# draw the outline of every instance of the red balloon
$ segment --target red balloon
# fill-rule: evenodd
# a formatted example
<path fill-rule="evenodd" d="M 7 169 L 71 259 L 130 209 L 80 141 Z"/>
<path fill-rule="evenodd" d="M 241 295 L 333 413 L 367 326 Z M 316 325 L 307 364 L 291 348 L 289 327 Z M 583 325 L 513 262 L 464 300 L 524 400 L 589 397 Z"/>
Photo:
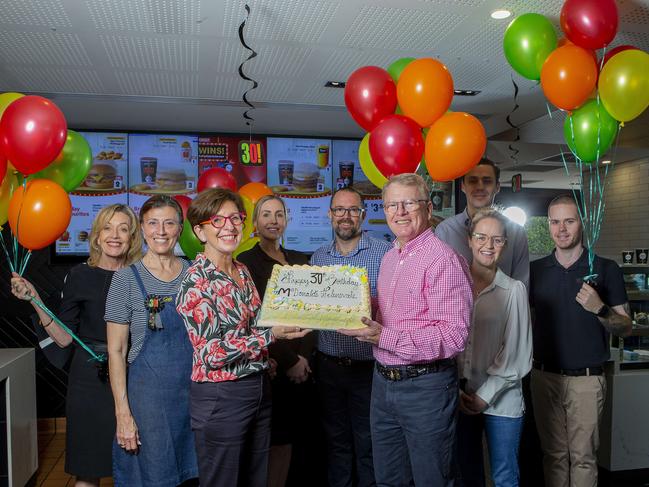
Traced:
<path fill-rule="evenodd" d="M 17 99 L 7 107 L 0 120 L 0 150 L 12 163 L 15 168 L 24 175 L 32 174 L 45 168 L 56 158 L 63 148 L 67 137 L 67 126 L 64 115 L 56 105 L 51 101 L 42 97 L 30 95 Z"/>
<path fill-rule="evenodd" d="M 185 195 L 174 195 L 173 198 L 177 201 L 180 206 L 182 210 L 183 218 L 187 218 L 187 211 L 192 201 L 192 199 Z"/>
<path fill-rule="evenodd" d="M 626 50 L 638 50 L 640 49 L 632 45 L 621 45 L 612 49 L 605 54 L 603 63 L 602 67 L 615 55 Z"/>
<path fill-rule="evenodd" d="M 618 13 L 615 0 L 566 0 L 562 8 L 560 19 L 562 29 L 571 42 L 586 49 L 599 49 L 608 45 L 615 37 L 618 26 Z"/>
<path fill-rule="evenodd" d="M 370 154 L 378 170 L 387 178 L 397 174 L 415 172 L 422 158 L 424 150 L 424 144 L 421 129 L 417 123 L 408 117 L 401 115 L 391 115 L 383 119 L 371 133 L 369 140 Z"/>
<path fill-rule="evenodd" d="M 381 68 L 374 66 L 365 66 L 354 71 L 348 79 L 346 83 L 344 97 L 346 106 L 353 119 L 368 132 L 374 129 L 383 118 L 394 113 L 397 103 L 396 85 L 388 72 Z"/>
<path fill-rule="evenodd" d="M 229 189 L 235 192 L 237 191 L 237 184 L 235 178 L 226 169 L 216 167 L 218 168 L 212 168 L 205 172 L 199 177 L 197 185 L 197 190 L 199 193 L 206 189 L 213 188 L 224 188 Z"/>

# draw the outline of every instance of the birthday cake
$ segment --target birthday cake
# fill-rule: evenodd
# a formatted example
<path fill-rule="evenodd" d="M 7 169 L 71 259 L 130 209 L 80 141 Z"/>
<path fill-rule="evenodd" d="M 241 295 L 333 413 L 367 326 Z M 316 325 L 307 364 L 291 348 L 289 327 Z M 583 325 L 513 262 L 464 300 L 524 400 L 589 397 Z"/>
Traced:
<path fill-rule="evenodd" d="M 302 328 L 321 329 L 355 329 L 365 327 L 360 318 L 364 316 L 371 317 L 370 293 L 366 269 L 352 266 L 288 266 L 275 265 L 267 286 L 258 323 L 261 327 L 284 326 L 298 326 Z"/>

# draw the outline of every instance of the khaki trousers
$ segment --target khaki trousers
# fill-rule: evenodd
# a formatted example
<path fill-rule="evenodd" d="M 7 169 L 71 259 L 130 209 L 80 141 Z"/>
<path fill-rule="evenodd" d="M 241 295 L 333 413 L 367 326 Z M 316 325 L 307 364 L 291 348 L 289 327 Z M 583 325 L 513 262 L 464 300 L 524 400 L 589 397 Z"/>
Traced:
<path fill-rule="evenodd" d="M 597 487 L 597 462 L 596 453 L 599 446 L 599 424 L 601 420 L 606 391 L 606 381 L 604 376 L 590 376 L 570 377 L 532 369 L 531 390 L 536 424 L 544 456 L 543 462 L 546 487 Z"/>

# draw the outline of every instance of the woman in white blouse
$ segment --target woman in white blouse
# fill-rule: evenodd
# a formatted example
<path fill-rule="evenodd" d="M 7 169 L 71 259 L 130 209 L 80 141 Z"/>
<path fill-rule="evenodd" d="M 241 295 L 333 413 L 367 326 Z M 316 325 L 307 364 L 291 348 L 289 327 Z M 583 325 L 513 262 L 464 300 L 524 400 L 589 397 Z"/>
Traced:
<path fill-rule="evenodd" d="M 461 355 L 459 367 L 461 379 L 460 412 L 458 423 L 458 453 L 460 486 L 485 486 L 482 449 L 482 433 L 486 433 L 492 481 L 496 487 L 519 486 L 518 449 L 523 425 L 524 405 L 521 379 L 530 371 L 532 363 L 532 335 L 527 291 L 523 283 L 510 278 L 497 268 L 498 260 L 507 242 L 506 217 L 495 210 L 481 210 L 473 217 L 469 229 L 469 246 L 472 251 L 471 273 L 473 278 L 474 306 L 473 320 L 465 350 Z"/>

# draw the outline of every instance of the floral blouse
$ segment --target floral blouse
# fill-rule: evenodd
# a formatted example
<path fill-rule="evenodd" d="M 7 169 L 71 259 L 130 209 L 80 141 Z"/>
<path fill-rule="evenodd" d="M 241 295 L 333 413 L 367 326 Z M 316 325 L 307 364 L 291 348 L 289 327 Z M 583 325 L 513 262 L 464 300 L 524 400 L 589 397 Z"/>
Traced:
<path fill-rule="evenodd" d="M 234 261 L 243 282 L 243 289 L 203 254 L 199 253 L 183 279 L 176 300 L 177 309 L 185 324 L 193 350 L 193 366 L 191 378 L 195 382 L 219 382 L 238 379 L 268 368 L 268 346 L 273 339 L 270 329 L 258 329 L 256 325 L 257 315 L 261 306 L 261 301 L 248 270 L 244 264 Z"/>

